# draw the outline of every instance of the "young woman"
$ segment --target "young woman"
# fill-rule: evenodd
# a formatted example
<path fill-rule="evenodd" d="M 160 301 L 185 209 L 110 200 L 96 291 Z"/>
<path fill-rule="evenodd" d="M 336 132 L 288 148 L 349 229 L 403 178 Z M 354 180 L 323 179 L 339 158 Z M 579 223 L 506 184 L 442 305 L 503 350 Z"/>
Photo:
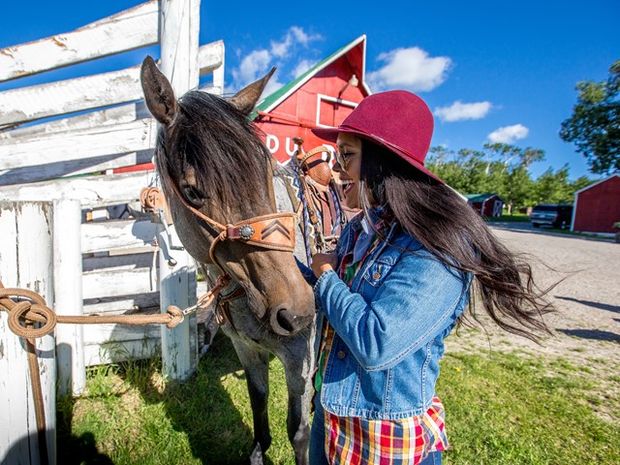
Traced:
<path fill-rule="evenodd" d="M 312 261 L 313 282 L 318 310 L 317 367 L 315 378 L 315 414 L 311 432 L 310 464 L 441 464 L 441 453 L 448 447 L 443 406 L 435 391 L 445 340 L 470 302 L 472 281 L 485 311 L 505 330 L 532 337 L 532 331 L 547 329 L 539 316 L 551 309 L 534 290 L 530 267 L 502 245 L 464 200 L 423 165 L 433 131 L 432 113 L 420 98 L 406 91 L 390 91 L 366 97 L 338 128 L 313 130 L 319 137 L 337 142 L 340 177 L 345 183 L 346 203 L 352 208 L 359 206 L 364 210 L 343 229 L 335 254 L 316 254 Z"/>

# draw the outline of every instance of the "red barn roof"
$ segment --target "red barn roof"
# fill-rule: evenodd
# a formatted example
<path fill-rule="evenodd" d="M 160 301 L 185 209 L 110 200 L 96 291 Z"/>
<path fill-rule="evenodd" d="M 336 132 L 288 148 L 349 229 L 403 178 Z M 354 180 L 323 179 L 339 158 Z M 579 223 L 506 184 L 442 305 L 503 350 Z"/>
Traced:
<path fill-rule="evenodd" d="M 365 82 L 365 66 L 366 36 L 362 35 L 320 62 L 258 103 L 257 107 L 252 115 L 256 124 L 265 135 L 265 143 L 275 158 L 281 163 L 287 163 L 296 150 L 293 138 L 302 137 L 306 150 L 325 143 L 311 133 L 310 128 L 325 126 L 337 126 L 357 105 L 365 97 L 371 93 Z"/>

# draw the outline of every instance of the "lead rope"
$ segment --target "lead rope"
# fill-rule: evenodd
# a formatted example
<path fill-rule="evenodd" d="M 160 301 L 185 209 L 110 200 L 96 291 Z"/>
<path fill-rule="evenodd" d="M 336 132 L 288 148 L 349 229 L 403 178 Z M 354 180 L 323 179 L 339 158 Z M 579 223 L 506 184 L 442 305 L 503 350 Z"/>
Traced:
<path fill-rule="evenodd" d="M 0 311 L 8 312 L 8 327 L 17 336 L 25 339 L 28 356 L 28 362 L 38 435 L 40 461 L 42 465 L 48 465 L 48 449 L 46 435 L 46 426 L 44 404 L 36 347 L 36 338 L 40 338 L 53 332 L 57 324 L 119 324 L 137 326 L 156 324 L 164 324 L 167 328 L 172 329 L 182 322 L 186 316 L 200 308 L 207 308 L 220 293 L 230 282 L 230 277 L 222 275 L 218 277 L 213 288 L 199 297 L 196 304 L 183 310 L 173 305 L 168 306 L 166 314 L 139 315 L 114 315 L 110 316 L 92 315 L 58 315 L 49 307 L 41 295 L 31 290 L 19 288 L 5 288 L 0 280 Z M 34 328 L 37 323 L 40 327 Z M 19 301 L 12 300 L 16 297 Z"/>

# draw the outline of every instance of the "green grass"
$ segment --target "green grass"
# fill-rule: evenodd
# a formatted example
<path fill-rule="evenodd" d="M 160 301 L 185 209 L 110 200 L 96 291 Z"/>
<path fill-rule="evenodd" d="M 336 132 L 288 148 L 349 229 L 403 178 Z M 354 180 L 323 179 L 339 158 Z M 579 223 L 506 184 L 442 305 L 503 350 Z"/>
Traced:
<path fill-rule="evenodd" d="M 251 414 L 243 373 L 228 340 L 219 334 L 212 348 L 202 361 L 196 376 L 185 384 L 166 383 L 161 376 L 158 362 L 141 362 L 98 368 L 89 372 L 86 396 L 76 400 L 63 399 L 58 406 L 58 436 L 59 464 L 99 463 L 152 465 L 159 464 L 243 464 L 252 447 Z M 549 361 L 526 356 L 486 353 L 482 355 L 448 354 L 443 361 L 438 393 L 446 405 L 448 432 L 453 448 L 444 456 L 447 465 L 555 465 L 593 463 L 614 465 L 620 462 L 620 426 L 615 416 L 603 421 L 593 410 L 619 409 L 618 399 L 606 399 L 596 393 L 597 381 L 591 371 L 575 366 L 564 360 Z M 268 453 L 269 462 L 275 464 L 293 464 L 292 451 L 286 436 L 286 393 L 282 364 L 274 358 L 271 363 L 271 392 L 269 408 L 273 441 Z M 618 391 L 617 368 L 607 370 L 606 382 Z"/>

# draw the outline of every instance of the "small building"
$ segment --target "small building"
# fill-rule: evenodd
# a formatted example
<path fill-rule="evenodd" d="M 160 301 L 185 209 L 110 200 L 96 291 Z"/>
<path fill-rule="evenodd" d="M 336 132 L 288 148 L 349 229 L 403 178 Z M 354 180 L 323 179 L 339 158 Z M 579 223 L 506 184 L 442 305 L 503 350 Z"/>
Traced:
<path fill-rule="evenodd" d="M 297 149 L 294 138 L 300 137 L 306 150 L 323 144 L 328 146 L 332 145 L 313 135 L 310 129 L 318 127 L 337 127 L 367 95 L 371 93 L 365 82 L 366 35 L 362 35 L 315 65 L 311 68 L 260 101 L 251 116 L 257 126 L 264 134 L 266 146 L 278 162 L 286 165 Z"/>
<path fill-rule="evenodd" d="M 483 217 L 498 217 L 502 215 L 502 213 L 504 202 L 497 194 L 489 193 L 483 194 L 474 194 L 466 195 L 468 203 Z"/>
<path fill-rule="evenodd" d="M 571 225 L 571 231 L 605 233 L 614 233 L 613 224 L 620 221 L 620 174 L 616 173 L 602 180 L 596 182 L 580 190 L 575 193 L 575 200 Z"/>

